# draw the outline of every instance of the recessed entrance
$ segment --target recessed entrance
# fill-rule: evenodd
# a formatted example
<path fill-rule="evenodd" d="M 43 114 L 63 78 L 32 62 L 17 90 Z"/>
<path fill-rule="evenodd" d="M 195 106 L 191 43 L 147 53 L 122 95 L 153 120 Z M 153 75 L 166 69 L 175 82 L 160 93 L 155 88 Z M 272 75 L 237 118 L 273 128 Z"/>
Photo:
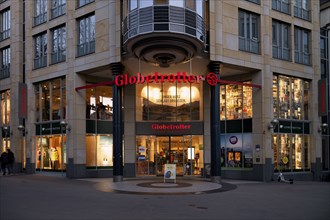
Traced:
<path fill-rule="evenodd" d="M 199 175 L 203 166 L 203 144 L 202 136 L 198 135 L 186 135 L 182 136 L 137 136 L 137 145 L 136 149 L 137 153 L 136 160 L 136 175 L 157 175 L 161 176 L 164 175 L 164 168 L 165 164 L 176 164 L 176 174 L 181 176 L 186 175 Z"/>

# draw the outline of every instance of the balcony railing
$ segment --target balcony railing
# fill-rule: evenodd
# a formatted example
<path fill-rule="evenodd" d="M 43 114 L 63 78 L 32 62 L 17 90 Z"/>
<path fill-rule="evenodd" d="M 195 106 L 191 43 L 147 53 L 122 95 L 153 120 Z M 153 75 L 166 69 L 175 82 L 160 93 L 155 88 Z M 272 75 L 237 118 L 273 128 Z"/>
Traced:
<path fill-rule="evenodd" d="M 10 37 L 10 29 L 6 29 L 8 30 L 5 30 L 1 32 L 0 33 L 0 41 L 2 41 Z"/>
<path fill-rule="evenodd" d="M 40 57 L 34 58 L 34 67 L 35 69 L 47 66 L 47 56 L 45 55 Z"/>
<path fill-rule="evenodd" d="M 47 20 L 47 12 L 46 12 L 42 14 L 40 14 L 34 17 L 34 24 L 35 26 L 46 22 Z"/>
<path fill-rule="evenodd" d="M 63 5 L 60 5 L 56 7 L 51 9 L 51 18 L 55 18 L 60 16 L 66 13 L 66 4 L 61 4 Z"/>
<path fill-rule="evenodd" d="M 204 19 L 200 15 L 195 12 L 191 10 L 179 7 L 173 6 L 151 6 L 149 7 L 136 9 L 130 12 L 123 22 L 123 42 L 124 44 L 130 39 L 135 37 L 139 35 L 156 32 L 166 32 L 179 33 L 194 37 L 195 38 L 204 44 L 204 47 L 207 48 L 206 43 L 207 43 L 206 28 Z"/>
<path fill-rule="evenodd" d="M 290 49 L 288 48 L 284 48 L 277 46 L 273 45 L 273 58 L 275 58 L 289 61 L 290 59 Z"/>
<path fill-rule="evenodd" d="M 65 61 L 66 59 L 66 57 L 65 50 L 61 50 L 51 53 L 51 63 L 53 64 Z"/>
<path fill-rule="evenodd" d="M 86 55 L 92 53 L 96 52 L 95 51 L 95 40 L 85 43 L 77 45 L 77 56 L 81 56 Z"/>
<path fill-rule="evenodd" d="M 6 64 L 8 65 L 2 66 L 2 68 L 0 70 L 0 79 L 2 79 L 9 78 L 10 76 L 10 64 Z"/>
<path fill-rule="evenodd" d="M 294 16 L 299 18 L 303 18 L 302 19 L 310 21 L 310 11 L 309 11 L 305 9 L 294 6 Z"/>
<path fill-rule="evenodd" d="M 239 39 L 239 49 L 241 50 L 250 52 L 258 54 L 260 53 L 259 50 L 259 41 L 256 39 L 251 39 L 243 37 L 240 36 Z"/>

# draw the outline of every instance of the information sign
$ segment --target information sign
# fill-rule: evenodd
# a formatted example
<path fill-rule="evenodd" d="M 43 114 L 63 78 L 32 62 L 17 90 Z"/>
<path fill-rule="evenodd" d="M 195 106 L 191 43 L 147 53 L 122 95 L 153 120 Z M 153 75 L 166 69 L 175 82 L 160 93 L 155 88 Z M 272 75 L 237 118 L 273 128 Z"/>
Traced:
<path fill-rule="evenodd" d="M 165 164 L 164 171 L 164 182 L 165 184 L 166 180 L 174 180 L 175 184 L 176 182 L 176 164 Z"/>

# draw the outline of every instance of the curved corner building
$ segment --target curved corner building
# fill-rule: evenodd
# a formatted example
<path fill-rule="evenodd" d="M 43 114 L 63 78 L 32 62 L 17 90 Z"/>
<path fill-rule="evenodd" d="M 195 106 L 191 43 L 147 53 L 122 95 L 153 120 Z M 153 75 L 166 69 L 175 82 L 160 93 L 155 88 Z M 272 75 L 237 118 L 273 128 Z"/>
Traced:
<path fill-rule="evenodd" d="M 15 171 L 33 173 L 41 171 L 65 172 L 67 177 L 74 178 L 91 177 L 113 177 L 115 181 L 122 181 L 124 177 L 149 176 L 163 176 L 167 164 L 175 164 L 175 171 L 178 176 L 197 175 L 218 181 L 222 178 L 268 181 L 274 180 L 280 171 L 287 177 L 299 180 L 328 180 L 330 172 L 329 133 L 329 41 L 330 8 L 328 1 L 296 0 L 272 0 L 268 1 L 252 0 L 228 1 L 206 0 L 74 0 L 35 0 L 12 1 L 0 0 L 0 48 L 1 52 L 0 87 L 1 98 L 0 107 L 0 150 L 12 149 L 16 156 Z"/>

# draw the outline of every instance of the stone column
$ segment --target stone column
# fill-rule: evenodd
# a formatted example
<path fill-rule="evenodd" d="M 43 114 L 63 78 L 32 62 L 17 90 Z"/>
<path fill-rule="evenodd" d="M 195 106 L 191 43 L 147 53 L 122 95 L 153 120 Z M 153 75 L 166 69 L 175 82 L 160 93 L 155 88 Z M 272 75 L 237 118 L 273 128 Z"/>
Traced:
<path fill-rule="evenodd" d="M 211 86 L 211 143 L 211 181 L 213 182 L 220 183 L 221 177 L 221 160 L 220 131 L 220 85 L 219 83 L 215 84 L 217 85 Z M 218 80 L 220 80 L 220 66 L 221 62 L 217 61 L 211 61 L 208 66 L 210 73 L 214 73 L 217 77 Z"/>
<path fill-rule="evenodd" d="M 123 180 L 123 152 L 122 148 L 123 144 L 122 130 L 122 113 L 123 115 L 122 108 L 122 87 L 114 84 L 113 87 L 113 181 L 116 182 L 122 182 Z M 124 66 L 119 62 L 111 64 L 111 68 L 113 76 L 113 80 L 115 80 L 116 76 L 121 75 L 124 69 Z"/>

